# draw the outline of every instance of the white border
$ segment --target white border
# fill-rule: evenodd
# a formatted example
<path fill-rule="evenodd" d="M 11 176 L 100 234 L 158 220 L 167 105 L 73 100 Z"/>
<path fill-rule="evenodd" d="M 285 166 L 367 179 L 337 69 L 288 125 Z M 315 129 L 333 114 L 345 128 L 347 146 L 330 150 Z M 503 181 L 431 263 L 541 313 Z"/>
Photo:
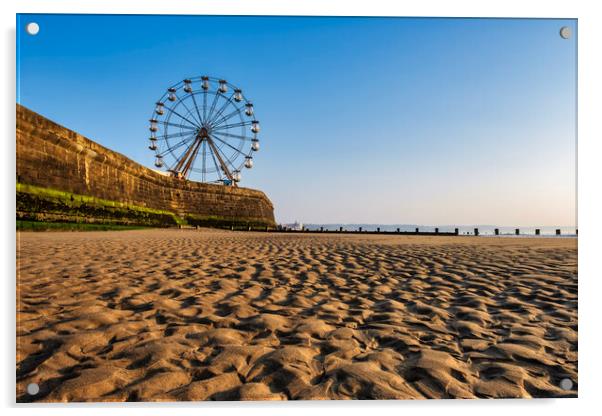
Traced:
<path fill-rule="evenodd" d="M 127 2 L 116 0 L 97 1 L 63 0 L 50 2 L 42 0 L 20 0 L 17 10 L 22 13 L 105 13 L 128 14 L 214 14 L 237 15 L 241 14 L 258 15 L 324 15 L 347 16 L 379 16 L 386 15 L 397 16 L 488 17 L 560 17 L 567 18 L 578 17 L 579 12 L 587 10 L 586 3 L 551 0 L 543 3 L 514 0 L 487 2 L 472 0 L 459 1 L 431 0 L 419 2 L 394 2 L 383 0 L 360 1 L 346 0 L 314 0 L 294 1 L 272 0 L 206 0 L 193 2 L 184 0 L 145 0 L 143 6 L 134 1 Z"/>
<path fill-rule="evenodd" d="M 4 325 L 2 329 L 0 390 L 2 406 L 9 407 L 8 413 L 24 412 L 40 415 L 86 414 L 95 415 L 113 414 L 146 415 L 163 414 L 167 412 L 186 414 L 193 412 L 254 415 L 281 414 L 285 412 L 292 415 L 321 414 L 343 411 L 347 414 L 363 414 L 367 412 L 436 414 L 472 414 L 505 415 L 509 413 L 544 412 L 550 415 L 584 414 L 597 412 L 598 389 L 602 384 L 600 351 L 602 343 L 599 305 L 602 279 L 599 262 L 602 233 L 600 217 L 602 212 L 601 131 L 601 58 L 602 22 L 595 1 L 552 1 L 530 2 L 523 0 L 491 1 L 457 1 L 433 0 L 407 3 L 378 0 L 361 1 L 347 0 L 306 0 L 302 1 L 266 0 L 148 0 L 140 1 L 110 0 L 21 0 L 0 2 L 3 33 L 3 63 L 2 68 L 3 98 L 0 102 L 2 122 L 1 180 L 2 194 L 2 251 L 2 312 Z M 15 28 L 16 12 L 25 13 L 200 14 L 327 15 L 483 17 L 550 17 L 579 19 L 579 173 L 578 177 L 579 205 L 579 399 L 479 401 L 319 402 L 264 403 L 201 403 L 102 405 L 14 405 L 15 345 L 14 307 L 15 303 L 14 264 L 15 260 L 14 217 Z"/>

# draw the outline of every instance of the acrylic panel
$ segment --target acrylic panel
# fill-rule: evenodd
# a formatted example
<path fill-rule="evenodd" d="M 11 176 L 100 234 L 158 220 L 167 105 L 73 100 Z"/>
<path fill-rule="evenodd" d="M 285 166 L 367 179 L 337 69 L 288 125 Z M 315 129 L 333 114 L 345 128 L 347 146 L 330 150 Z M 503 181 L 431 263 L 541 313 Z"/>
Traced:
<path fill-rule="evenodd" d="M 16 197 L 17 255 L 16 397 L 18 402 L 181 401 L 503 398 L 576 397 L 578 393 L 576 159 L 577 19 L 492 19 L 466 18 L 17 14 Z"/>

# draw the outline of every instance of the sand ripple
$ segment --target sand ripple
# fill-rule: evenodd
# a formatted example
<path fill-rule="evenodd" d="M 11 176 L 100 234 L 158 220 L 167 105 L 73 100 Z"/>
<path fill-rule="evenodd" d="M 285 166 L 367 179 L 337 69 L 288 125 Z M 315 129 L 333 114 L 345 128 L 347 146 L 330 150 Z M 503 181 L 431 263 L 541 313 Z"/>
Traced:
<path fill-rule="evenodd" d="M 152 231 L 68 233 L 20 233 L 18 253 L 17 400 L 32 401 L 25 391 L 27 384 L 37 382 L 41 390 L 35 401 L 113 401 L 455 398 L 576 396 L 577 392 L 577 248 L 575 239 L 515 239 L 394 236 L 286 235 L 208 231 Z M 569 392 L 558 386 L 565 377 L 575 383 Z"/>

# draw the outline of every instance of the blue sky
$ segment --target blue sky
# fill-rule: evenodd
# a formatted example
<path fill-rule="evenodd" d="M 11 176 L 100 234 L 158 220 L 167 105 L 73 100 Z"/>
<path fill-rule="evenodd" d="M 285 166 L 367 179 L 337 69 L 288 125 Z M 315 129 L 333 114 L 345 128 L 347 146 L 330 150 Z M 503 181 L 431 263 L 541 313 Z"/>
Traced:
<path fill-rule="evenodd" d="M 17 24 L 17 101 L 33 110 L 149 167 L 154 157 L 147 148 L 148 122 L 154 103 L 168 86 L 187 77 L 205 74 L 222 77 L 242 87 L 255 104 L 257 118 L 262 123 L 261 150 L 255 157 L 255 168 L 243 172 L 243 186 L 264 190 L 274 203 L 277 220 L 322 223 L 409 223 L 428 224 L 575 225 L 576 21 L 552 19 L 467 19 L 164 16 L 32 15 L 20 15 Z M 24 34 L 24 26 L 34 20 L 41 28 L 37 37 Z M 558 35 L 561 26 L 571 26 L 573 35 L 568 41 Z"/>

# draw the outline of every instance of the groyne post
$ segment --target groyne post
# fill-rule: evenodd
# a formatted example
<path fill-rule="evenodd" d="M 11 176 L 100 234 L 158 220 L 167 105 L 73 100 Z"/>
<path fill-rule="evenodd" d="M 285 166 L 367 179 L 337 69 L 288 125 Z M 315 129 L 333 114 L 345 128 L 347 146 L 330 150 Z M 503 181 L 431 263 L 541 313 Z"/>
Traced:
<path fill-rule="evenodd" d="M 499 230 L 500 229 L 496 228 L 494 229 L 494 233 L 496 236 L 499 235 Z"/>
<path fill-rule="evenodd" d="M 515 229 L 515 235 L 519 235 L 520 233 L 520 229 L 516 228 L 518 229 Z"/>
<path fill-rule="evenodd" d="M 559 235 L 557 236 L 561 235 L 561 230 L 560 229 L 556 229 L 556 235 Z"/>
<path fill-rule="evenodd" d="M 474 228 L 474 235 L 477 236 L 479 235 L 479 230 L 478 228 Z"/>
<path fill-rule="evenodd" d="M 535 229 L 535 235 L 539 236 L 540 234 L 540 229 Z"/>

